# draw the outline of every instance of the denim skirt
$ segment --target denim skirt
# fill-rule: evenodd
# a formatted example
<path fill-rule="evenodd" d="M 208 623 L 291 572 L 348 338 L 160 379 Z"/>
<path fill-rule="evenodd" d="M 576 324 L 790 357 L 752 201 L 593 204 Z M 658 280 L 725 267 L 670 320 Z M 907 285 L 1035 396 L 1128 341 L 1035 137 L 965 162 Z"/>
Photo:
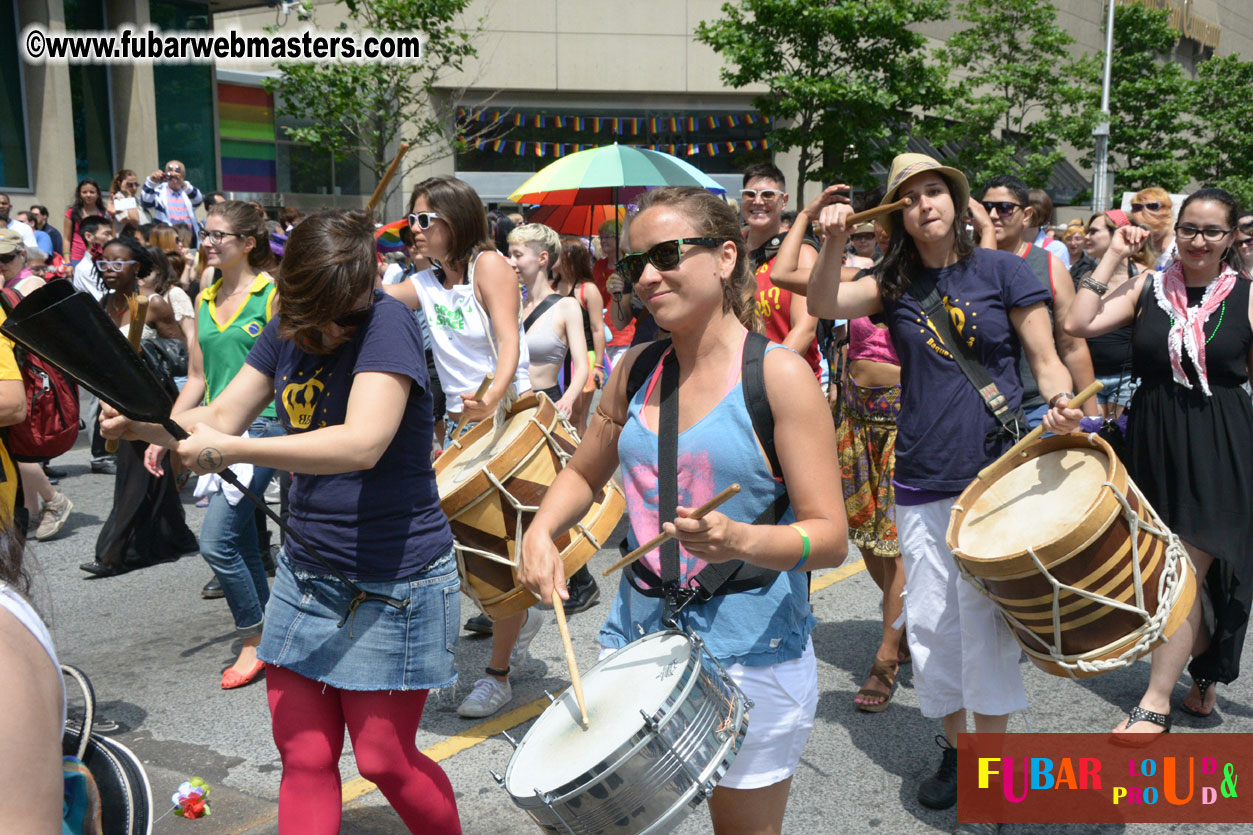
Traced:
<path fill-rule="evenodd" d="M 450 685 L 456 680 L 454 653 L 460 619 L 460 584 L 454 555 L 451 549 L 414 574 L 394 581 L 356 583 L 364 590 L 409 602 L 403 610 L 374 600 L 363 602 L 341 627 L 337 626 L 352 601 L 352 592 L 332 576 L 293 566 L 282 552 L 265 615 L 265 623 L 258 652 L 260 659 L 340 689 L 368 691 L 433 689 Z"/>

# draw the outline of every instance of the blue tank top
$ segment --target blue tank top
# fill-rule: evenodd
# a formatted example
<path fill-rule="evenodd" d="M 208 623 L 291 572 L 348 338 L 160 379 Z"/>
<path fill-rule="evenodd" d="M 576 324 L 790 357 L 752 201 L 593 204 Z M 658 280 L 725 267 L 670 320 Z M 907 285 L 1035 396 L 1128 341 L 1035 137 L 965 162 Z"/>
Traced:
<path fill-rule="evenodd" d="M 735 376 L 722 400 L 696 424 L 679 434 L 678 447 L 678 502 L 680 506 L 698 507 L 734 481 L 741 485 L 741 491 L 718 509 L 734 520 L 752 523 L 784 490 L 783 485 L 774 478 L 755 437 L 739 379 L 740 359 L 734 362 Z M 717 596 L 707 602 L 693 601 L 678 615 L 679 626 L 697 632 L 718 661 L 760 667 L 800 658 L 815 622 L 810 612 L 806 574 L 781 572 L 770 585 L 754 590 Z M 627 543 L 631 549 L 659 533 L 657 439 L 654 429 L 647 426 L 640 412 L 661 377 L 658 371 L 632 398 L 618 447 L 630 524 Z M 597 638 L 604 647 L 620 648 L 641 636 L 637 626 L 649 633 L 660 630 L 664 601 L 638 593 L 623 576 L 609 615 Z M 706 564 L 680 548 L 680 581 L 689 587 Z M 660 551 L 656 548 L 641 558 L 652 572 L 660 574 Z M 780 524 L 788 524 L 796 519 L 790 507 Z"/>

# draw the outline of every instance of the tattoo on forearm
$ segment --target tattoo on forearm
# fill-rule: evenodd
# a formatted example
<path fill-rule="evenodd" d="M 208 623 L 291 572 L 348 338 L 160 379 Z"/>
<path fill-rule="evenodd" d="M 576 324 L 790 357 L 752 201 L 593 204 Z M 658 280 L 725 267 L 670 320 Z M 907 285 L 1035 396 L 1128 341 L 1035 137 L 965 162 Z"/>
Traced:
<path fill-rule="evenodd" d="M 220 452 L 213 448 L 205 448 L 198 456 L 198 464 L 203 469 L 212 471 L 219 468 L 223 460 Z"/>

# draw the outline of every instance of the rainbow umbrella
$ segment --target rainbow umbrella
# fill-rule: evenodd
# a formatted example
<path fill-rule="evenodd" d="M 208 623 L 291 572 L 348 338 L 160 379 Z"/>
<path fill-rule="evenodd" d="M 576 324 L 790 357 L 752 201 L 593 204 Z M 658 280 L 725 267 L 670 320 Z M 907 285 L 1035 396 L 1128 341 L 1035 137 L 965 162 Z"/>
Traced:
<path fill-rule="evenodd" d="M 626 212 L 625 207 L 617 207 L 609 205 L 540 205 L 532 208 L 527 214 L 527 222 L 540 223 L 548 226 L 560 234 L 575 235 L 586 235 L 594 232 L 605 222 L 617 216 L 619 223 L 625 219 Z"/>
<path fill-rule="evenodd" d="M 403 251 L 404 245 L 400 237 L 400 229 L 408 224 L 408 218 L 386 224 L 378 228 L 375 233 L 376 241 L 376 249 L 378 253 L 384 254 Z"/>

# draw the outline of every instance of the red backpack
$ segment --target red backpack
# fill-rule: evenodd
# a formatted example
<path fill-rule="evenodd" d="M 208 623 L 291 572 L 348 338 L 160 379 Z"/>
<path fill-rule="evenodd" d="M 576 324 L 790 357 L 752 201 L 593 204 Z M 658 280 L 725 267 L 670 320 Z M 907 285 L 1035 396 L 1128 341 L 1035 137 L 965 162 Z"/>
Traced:
<path fill-rule="evenodd" d="M 53 458 L 70 450 L 76 441 L 79 429 L 80 418 L 77 386 L 56 367 L 19 345 L 14 345 L 14 353 L 26 392 L 27 404 L 27 417 L 22 423 L 8 427 L 6 445 L 13 458 L 19 461 L 37 461 Z M 2 293 L 7 306 L 17 306 L 22 296 L 12 289 L 4 289 Z"/>

